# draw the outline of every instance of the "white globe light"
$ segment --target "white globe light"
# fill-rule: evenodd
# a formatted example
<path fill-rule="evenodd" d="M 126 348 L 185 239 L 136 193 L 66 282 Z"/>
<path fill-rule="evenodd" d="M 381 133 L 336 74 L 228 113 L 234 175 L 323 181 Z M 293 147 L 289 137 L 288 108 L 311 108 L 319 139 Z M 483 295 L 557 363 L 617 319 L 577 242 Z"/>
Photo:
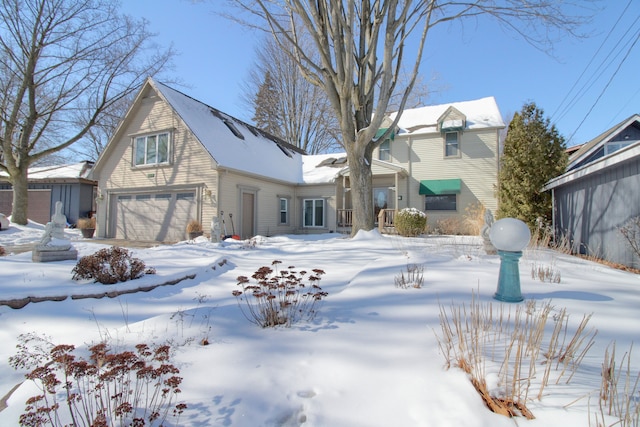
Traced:
<path fill-rule="evenodd" d="M 502 251 L 517 252 L 522 251 L 529 243 L 531 235 L 529 228 L 523 221 L 513 218 L 504 218 L 495 222 L 491 227 L 489 237 L 492 243 L 497 249 Z"/>

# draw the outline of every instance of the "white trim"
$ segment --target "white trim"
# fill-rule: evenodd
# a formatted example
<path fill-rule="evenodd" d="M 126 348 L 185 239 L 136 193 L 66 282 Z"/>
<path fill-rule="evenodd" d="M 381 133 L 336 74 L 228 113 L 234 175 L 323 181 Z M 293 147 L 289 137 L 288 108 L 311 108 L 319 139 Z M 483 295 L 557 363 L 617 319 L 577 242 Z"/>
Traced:
<path fill-rule="evenodd" d="M 571 171 L 549 181 L 543 188 L 545 190 L 553 189 L 569 182 L 574 181 L 594 173 L 613 166 L 617 164 L 640 156 L 640 142 L 634 144 L 619 150 L 609 155 Z"/>

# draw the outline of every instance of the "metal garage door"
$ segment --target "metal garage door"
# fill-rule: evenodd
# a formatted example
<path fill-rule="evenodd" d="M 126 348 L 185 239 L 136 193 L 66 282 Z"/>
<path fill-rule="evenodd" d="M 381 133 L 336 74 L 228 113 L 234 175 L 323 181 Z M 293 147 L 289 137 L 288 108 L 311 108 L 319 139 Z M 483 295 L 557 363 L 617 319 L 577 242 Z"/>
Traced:
<path fill-rule="evenodd" d="M 197 218 L 195 191 L 154 193 L 142 194 L 125 194 L 116 196 L 115 234 L 116 238 L 132 240 L 153 240 L 169 242 L 185 240 L 185 228 L 190 219 Z"/>

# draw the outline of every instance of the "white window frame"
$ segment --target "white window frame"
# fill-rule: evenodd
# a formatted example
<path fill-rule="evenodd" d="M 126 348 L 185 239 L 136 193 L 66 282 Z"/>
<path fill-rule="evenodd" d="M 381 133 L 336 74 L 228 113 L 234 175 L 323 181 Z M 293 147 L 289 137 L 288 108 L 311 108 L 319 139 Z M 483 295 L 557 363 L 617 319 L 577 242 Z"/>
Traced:
<path fill-rule="evenodd" d="M 382 142 L 379 146 L 379 154 L 378 156 L 379 160 L 384 161 L 390 161 L 391 159 L 391 145 L 390 147 L 391 142 L 390 139 L 386 139 L 386 140 Z"/>
<path fill-rule="evenodd" d="M 438 212 L 457 212 L 458 210 L 458 195 L 454 193 L 454 194 L 429 195 L 425 195 L 424 203 L 425 209 L 425 211 Z M 432 197 L 451 197 L 452 195 L 455 199 L 455 209 L 428 209 L 427 201 Z"/>
<path fill-rule="evenodd" d="M 451 132 L 446 132 L 443 134 L 444 144 L 444 158 L 459 158 L 461 155 L 460 145 L 460 141 L 461 137 L 460 132 L 456 131 Z M 456 135 L 455 145 L 449 142 L 447 136 L 450 135 Z M 455 154 L 449 154 L 449 148 L 455 146 Z"/>
<path fill-rule="evenodd" d="M 325 228 L 325 220 L 326 206 L 325 199 L 321 198 L 309 198 L 303 199 L 302 208 L 302 222 L 303 228 Z M 306 217 L 307 213 L 307 205 L 308 201 L 312 203 L 311 216 L 311 225 L 307 225 Z M 316 211 L 319 208 L 321 208 L 321 213 L 320 218 L 317 218 Z M 320 219 L 320 223 L 318 223 L 318 219 Z"/>
<path fill-rule="evenodd" d="M 285 197 L 280 197 L 279 200 L 279 224 L 281 225 L 285 225 L 289 224 L 289 199 Z M 284 222 L 283 219 L 283 214 L 284 216 Z M 283 208 L 283 204 L 284 202 L 284 206 Z"/>
<path fill-rule="evenodd" d="M 134 167 L 141 167 L 159 165 L 165 165 L 170 163 L 171 151 L 171 132 L 159 132 L 159 133 L 137 136 L 133 137 L 133 157 L 132 162 Z M 166 158 L 159 162 L 159 149 L 160 139 L 162 136 L 166 136 Z M 144 144 L 142 153 L 143 157 L 142 161 L 139 161 L 138 151 L 140 144 Z M 154 154 L 154 159 L 151 161 L 149 160 L 150 154 Z M 152 153 L 150 150 L 152 148 Z"/>

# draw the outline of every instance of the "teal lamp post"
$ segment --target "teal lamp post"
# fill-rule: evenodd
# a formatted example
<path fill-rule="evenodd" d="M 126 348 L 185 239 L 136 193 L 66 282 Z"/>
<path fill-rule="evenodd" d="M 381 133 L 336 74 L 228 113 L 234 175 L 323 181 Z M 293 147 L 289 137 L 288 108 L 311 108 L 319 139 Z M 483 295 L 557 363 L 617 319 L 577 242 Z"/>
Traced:
<path fill-rule="evenodd" d="M 501 260 L 497 290 L 494 296 L 495 299 L 506 302 L 519 302 L 523 300 L 520 287 L 519 260 L 522 255 L 522 250 L 528 245 L 531 235 L 528 226 L 523 222 L 514 218 L 505 218 L 495 222 L 491 227 L 489 234 L 491 242 L 497 250 Z"/>

